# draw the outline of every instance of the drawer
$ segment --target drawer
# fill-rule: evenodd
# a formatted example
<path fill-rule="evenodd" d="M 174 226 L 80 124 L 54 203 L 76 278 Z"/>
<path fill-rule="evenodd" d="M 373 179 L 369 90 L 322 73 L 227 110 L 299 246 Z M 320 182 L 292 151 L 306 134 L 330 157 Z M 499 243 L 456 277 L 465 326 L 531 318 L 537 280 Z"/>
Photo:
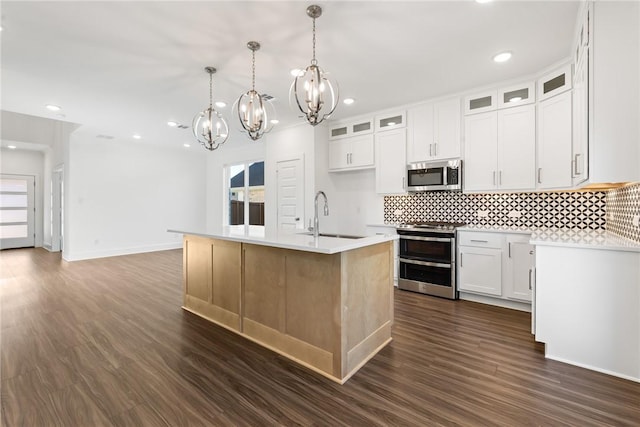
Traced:
<path fill-rule="evenodd" d="M 502 248 L 502 243 L 503 235 L 499 233 L 473 232 L 468 232 L 464 231 L 458 233 L 458 245 L 461 246 L 484 247 L 491 248 Z"/>

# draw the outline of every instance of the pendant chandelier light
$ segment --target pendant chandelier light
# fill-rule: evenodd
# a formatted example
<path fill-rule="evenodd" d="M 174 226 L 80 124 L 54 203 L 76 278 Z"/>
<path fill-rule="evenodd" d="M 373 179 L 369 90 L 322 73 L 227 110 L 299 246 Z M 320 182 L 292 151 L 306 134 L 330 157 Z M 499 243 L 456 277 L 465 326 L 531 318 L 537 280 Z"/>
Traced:
<path fill-rule="evenodd" d="M 212 151 L 216 149 L 225 142 L 228 138 L 229 133 L 227 124 L 222 115 L 213 108 L 213 89 L 212 76 L 217 70 L 213 67 L 209 66 L 204 69 L 209 74 L 210 86 L 209 107 L 196 115 L 193 120 L 192 127 L 193 133 L 195 137 L 207 150 Z"/>
<path fill-rule="evenodd" d="M 247 44 L 248 49 L 252 51 L 252 89 L 241 95 L 238 99 L 235 106 L 241 126 L 247 133 L 252 140 L 257 140 L 272 129 L 275 122 L 275 110 L 271 102 L 265 99 L 265 95 L 258 93 L 255 89 L 255 52 L 261 48 L 260 43 L 255 41 L 249 41 Z"/>
<path fill-rule="evenodd" d="M 311 5 L 306 10 L 307 15 L 313 19 L 313 56 L 310 65 L 298 73 L 290 88 L 290 103 L 295 103 L 306 119 L 310 124 L 314 126 L 322 122 L 329 117 L 334 111 L 338 103 L 339 95 L 338 83 L 335 80 L 331 81 L 328 73 L 318 66 L 316 58 L 316 28 L 315 24 L 316 18 L 320 17 L 322 13 L 322 8 L 317 5 Z"/>

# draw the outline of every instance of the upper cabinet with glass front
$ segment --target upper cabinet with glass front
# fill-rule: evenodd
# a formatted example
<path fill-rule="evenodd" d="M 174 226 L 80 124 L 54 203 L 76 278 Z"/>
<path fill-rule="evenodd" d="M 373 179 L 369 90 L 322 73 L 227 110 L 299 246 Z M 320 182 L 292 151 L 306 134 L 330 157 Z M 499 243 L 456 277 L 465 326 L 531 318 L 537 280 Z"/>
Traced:
<path fill-rule="evenodd" d="M 488 91 L 476 94 L 465 97 L 465 105 L 464 110 L 466 115 L 496 110 L 497 106 L 497 93 L 494 89 L 490 91 Z"/>
<path fill-rule="evenodd" d="M 397 111 L 375 117 L 375 131 L 382 131 L 389 130 L 397 128 L 402 128 L 406 127 L 406 111 Z"/>
<path fill-rule="evenodd" d="M 528 82 L 522 84 L 511 86 L 498 90 L 498 108 L 508 108 L 528 104 L 535 103 L 535 82 Z"/>
<path fill-rule="evenodd" d="M 338 139 L 360 135 L 373 133 L 373 119 L 367 118 L 348 122 L 337 123 L 330 127 L 329 134 L 329 139 L 331 140 Z"/>
<path fill-rule="evenodd" d="M 541 101 L 559 94 L 571 89 L 572 87 L 572 72 L 571 63 L 561 68 L 547 74 L 538 80 L 538 99 Z"/>

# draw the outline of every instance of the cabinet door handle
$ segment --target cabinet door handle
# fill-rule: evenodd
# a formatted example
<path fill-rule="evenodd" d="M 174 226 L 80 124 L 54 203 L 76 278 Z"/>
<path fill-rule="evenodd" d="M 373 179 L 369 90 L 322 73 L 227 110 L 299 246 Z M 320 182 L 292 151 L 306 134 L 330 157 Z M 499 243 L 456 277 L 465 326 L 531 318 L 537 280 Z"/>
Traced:
<path fill-rule="evenodd" d="M 488 241 L 486 240 L 478 240 L 472 239 L 469 241 L 479 243 L 488 243 Z"/>
<path fill-rule="evenodd" d="M 542 183 L 541 176 L 541 172 L 542 168 L 538 168 L 538 178 L 537 180 L 540 185 Z"/>
<path fill-rule="evenodd" d="M 500 169 L 498 176 L 498 184 L 501 185 L 502 185 L 502 172 Z"/>
<path fill-rule="evenodd" d="M 433 144 L 429 144 L 429 155 L 431 158 L 432 154 L 432 148 Z"/>
<path fill-rule="evenodd" d="M 576 153 L 574 156 L 575 174 L 577 176 L 581 175 L 583 173 L 578 171 L 579 167 L 578 169 L 579 163 L 579 156 L 581 156 L 581 153 Z"/>
<path fill-rule="evenodd" d="M 434 156 L 437 156 L 437 151 L 438 143 L 436 142 L 432 145 L 434 145 Z"/>
<path fill-rule="evenodd" d="M 460 266 L 462 269 L 463 265 L 463 254 L 464 253 L 460 252 Z"/>
<path fill-rule="evenodd" d="M 496 183 L 496 171 L 493 171 L 493 184 L 495 187 Z"/>
<path fill-rule="evenodd" d="M 532 290 L 532 269 L 529 269 L 529 273 L 528 277 L 529 281 L 528 279 L 529 290 Z"/>
<path fill-rule="evenodd" d="M 508 258 L 511 258 L 511 242 L 509 242 L 508 245 Z"/>

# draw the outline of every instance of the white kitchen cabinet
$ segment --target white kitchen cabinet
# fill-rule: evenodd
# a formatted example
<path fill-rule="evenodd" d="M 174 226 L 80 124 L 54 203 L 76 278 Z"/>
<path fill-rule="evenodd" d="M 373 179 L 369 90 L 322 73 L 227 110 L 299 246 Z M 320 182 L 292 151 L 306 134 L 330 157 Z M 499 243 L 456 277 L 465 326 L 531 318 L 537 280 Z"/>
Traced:
<path fill-rule="evenodd" d="M 463 246 L 459 246 L 458 290 L 462 291 L 466 291 L 497 296 L 501 296 L 502 292 L 502 250 L 493 248 Z"/>
<path fill-rule="evenodd" d="M 375 138 L 375 148 L 376 170 L 375 174 L 376 184 L 376 192 L 380 194 L 397 194 L 406 192 L 405 186 L 406 172 L 406 129 L 401 128 L 383 132 L 376 133 Z"/>
<path fill-rule="evenodd" d="M 498 111 L 497 156 L 497 170 L 496 187 L 501 190 L 523 190 L 535 188 L 535 157 L 536 153 L 535 134 L 535 105 L 531 104 Z"/>
<path fill-rule="evenodd" d="M 640 181 L 640 122 L 640 104 L 638 96 L 640 90 L 640 1 L 618 2 L 599 1 L 597 2 L 585 2 L 585 6 L 591 9 L 591 27 L 588 53 L 589 141 L 589 151 L 588 184 L 627 182 L 636 182 Z"/>
<path fill-rule="evenodd" d="M 538 114 L 537 185 L 537 189 L 555 189 L 572 187 L 572 163 L 571 159 L 572 151 L 572 95 L 570 91 L 547 99 L 538 104 Z"/>
<path fill-rule="evenodd" d="M 329 171 L 340 171 L 371 168 L 374 168 L 374 137 L 372 133 L 367 135 L 362 135 L 341 139 L 329 140 Z"/>
<path fill-rule="evenodd" d="M 376 116 L 375 121 L 375 131 L 385 131 L 394 129 L 398 128 L 402 128 L 406 127 L 406 111 L 397 111 L 394 112 L 383 114 Z"/>
<path fill-rule="evenodd" d="M 506 254 L 504 268 L 503 294 L 506 298 L 530 302 L 532 301 L 532 286 L 534 263 L 534 246 L 529 243 L 530 237 L 528 234 L 505 234 Z"/>
<path fill-rule="evenodd" d="M 412 108 L 407 112 L 408 137 L 407 142 L 407 162 L 411 163 L 460 157 L 461 151 L 460 124 L 460 98 L 453 98 L 439 102 L 423 104 Z"/>
<path fill-rule="evenodd" d="M 465 115 L 467 115 L 479 113 L 496 110 L 497 106 L 497 90 L 492 90 L 479 93 L 465 97 L 465 108 L 464 106 Z"/>
<path fill-rule="evenodd" d="M 458 231 L 458 287 L 461 298 L 506 307 L 527 311 L 531 309 L 534 261 L 534 248 L 529 243 L 530 233 L 513 233 L 498 231 L 465 231 Z"/>
<path fill-rule="evenodd" d="M 469 191 L 506 190 L 526 190 L 535 188 L 535 106 L 531 104 L 502 110 L 495 112 L 489 112 L 465 117 L 465 178 L 464 190 Z"/>
<path fill-rule="evenodd" d="M 572 88 L 572 79 L 571 64 L 568 64 L 543 76 L 539 79 L 537 84 L 538 88 L 538 100 L 541 101 L 565 92 Z"/>
<path fill-rule="evenodd" d="M 588 164 L 589 160 L 588 156 L 589 140 L 589 84 L 588 70 L 589 64 L 589 48 L 586 46 L 582 48 L 583 52 L 579 56 L 579 62 L 576 64 L 573 85 L 573 100 L 572 111 L 573 115 L 572 128 L 573 132 L 572 139 L 572 161 L 571 165 L 572 185 L 577 186 L 588 179 Z"/>
<path fill-rule="evenodd" d="M 464 152 L 465 168 L 463 177 L 464 181 L 463 187 L 465 191 L 476 191 L 481 190 L 494 189 L 496 184 L 497 156 L 497 115 L 495 111 L 467 116 L 465 118 L 465 137 Z"/>

